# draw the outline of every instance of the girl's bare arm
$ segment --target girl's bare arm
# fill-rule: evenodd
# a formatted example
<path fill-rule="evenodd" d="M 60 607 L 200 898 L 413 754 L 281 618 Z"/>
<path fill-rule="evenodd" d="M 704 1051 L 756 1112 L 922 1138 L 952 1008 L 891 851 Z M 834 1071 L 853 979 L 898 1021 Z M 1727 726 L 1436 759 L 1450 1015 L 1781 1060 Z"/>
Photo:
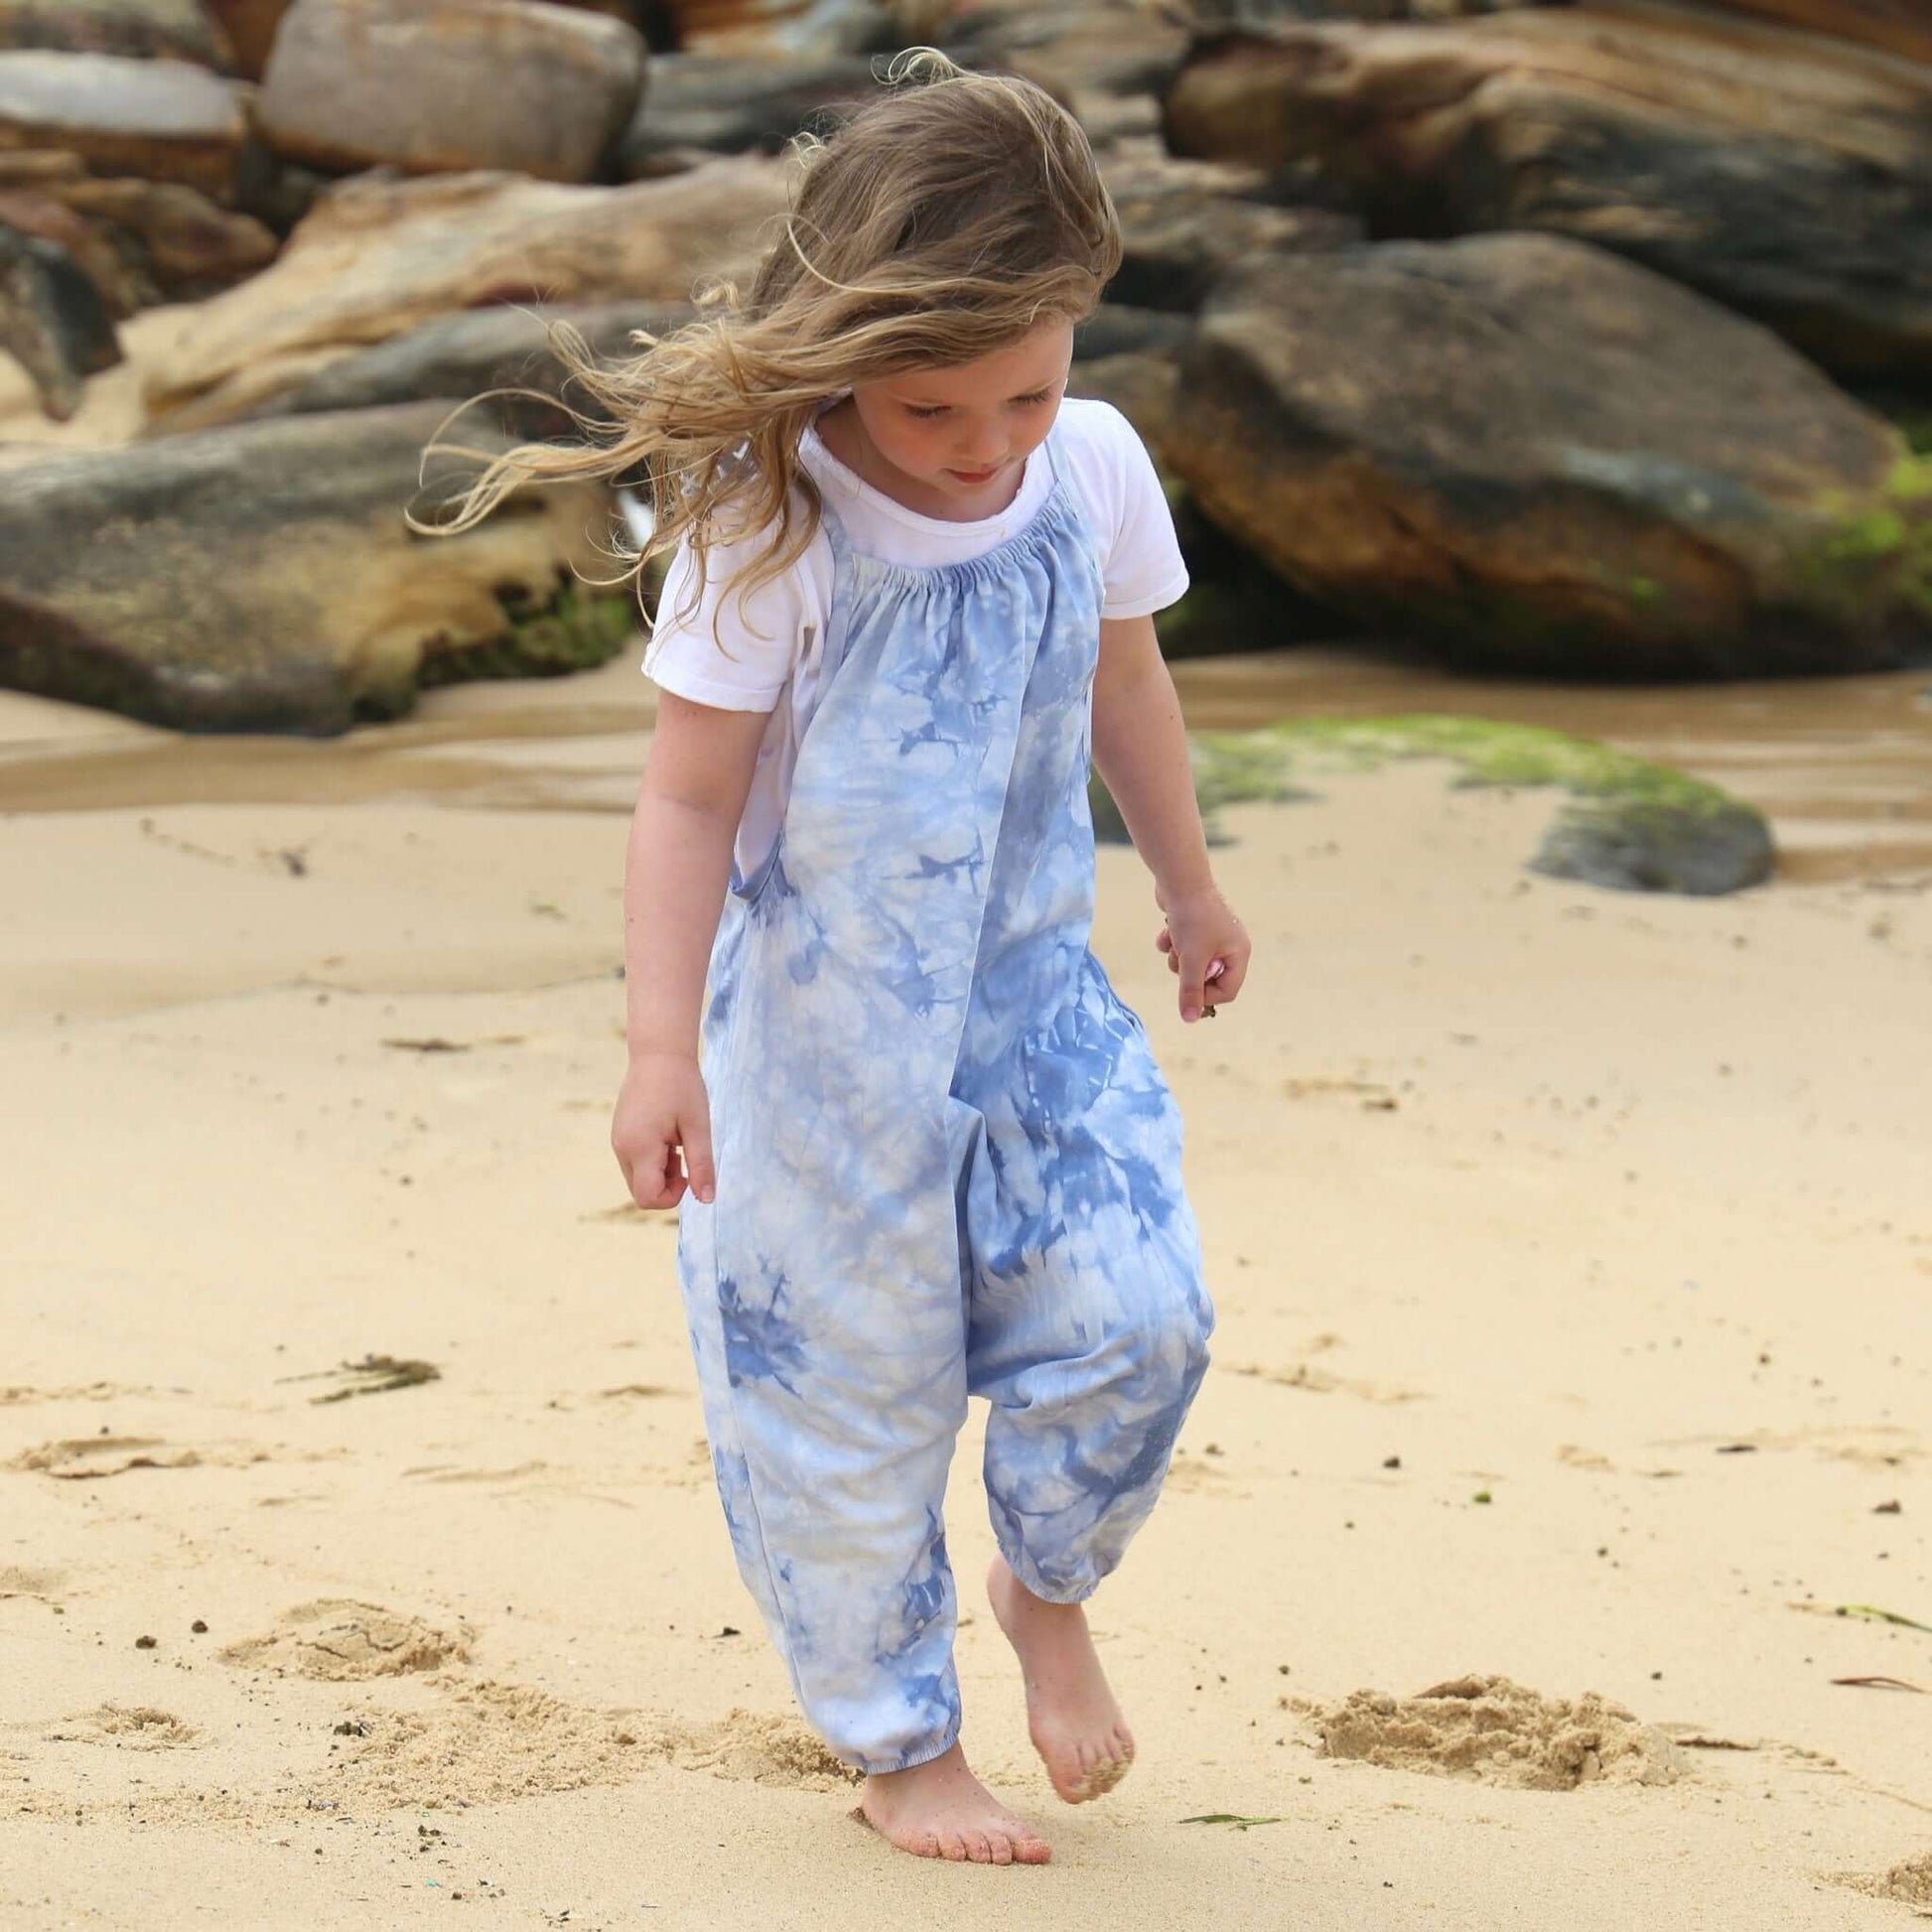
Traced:
<path fill-rule="evenodd" d="M 660 697 L 658 719 L 630 828 L 623 895 L 626 1027 L 629 1061 L 613 1119 L 612 1144 L 634 1199 L 643 1207 L 671 1207 L 689 1187 L 708 1202 L 715 1190 L 708 1103 L 696 1056 L 708 961 L 730 877 L 732 850 L 768 715 L 701 706 L 667 692 Z"/>
<path fill-rule="evenodd" d="M 1179 1009 L 1183 1021 L 1195 1021 L 1208 1005 L 1206 975 L 1214 959 L 1224 963 L 1211 988 L 1214 1006 L 1237 997 L 1247 970 L 1251 947 L 1247 932 L 1215 887 L 1195 797 L 1180 705 L 1158 645 L 1152 617 L 1103 621 L 1093 703 L 1093 741 L 1096 767 L 1119 808 L 1133 843 L 1154 877 L 1157 900 L 1166 915 L 1166 928 L 1157 940 L 1179 979 Z"/>

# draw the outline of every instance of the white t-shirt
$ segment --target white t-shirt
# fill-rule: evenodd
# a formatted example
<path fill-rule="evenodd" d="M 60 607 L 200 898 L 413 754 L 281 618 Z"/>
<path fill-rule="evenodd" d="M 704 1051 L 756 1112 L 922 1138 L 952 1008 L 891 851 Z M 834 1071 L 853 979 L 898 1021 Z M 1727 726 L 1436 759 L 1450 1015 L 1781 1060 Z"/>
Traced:
<path fill-rule="evenodd" d="M 771 714 L 736 843 L 740 875 L 751 877 L 770 851 L 783 816 L 799 742 L 816 705 L 821 645 L 833 591 L 834 565 L 830 539 L 822 527 L 793 568 L 745 597 L 721 590 L 759 547 L 758 538 L 713 546 L 700 601 L 680 619 L 695 567 L 686 545 L 674 552 L 659 601 L 659 618 L 641 666 L 660 687 L 697 704 Z M 1066 398 L 1053 431 L 1055 458 L 1098 548 L 1106 620 L 1150 615 L 1178 601 L 1188 581 L 1160 480 L 1139 437 L 1123 415 L 1106 402 Z M 908 509 L 856 476 L 809 429 L 800 443 L 800 459 L 858 551 L 886 563 L 921 568 L 970 561 L 1017 534 L 1040 509 L 1051 489 L 1055 470 L 1044 443 L 1033 453 L 1014 502 L 994 517 L 964 522 L 929 517 Z"/>

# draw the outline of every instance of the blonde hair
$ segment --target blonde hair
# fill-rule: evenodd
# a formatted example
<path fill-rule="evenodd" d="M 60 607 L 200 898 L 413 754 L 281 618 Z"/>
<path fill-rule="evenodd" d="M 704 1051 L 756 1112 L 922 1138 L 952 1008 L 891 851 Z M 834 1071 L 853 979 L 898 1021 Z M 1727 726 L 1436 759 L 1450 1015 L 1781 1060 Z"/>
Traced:
<path fill-rule="evenodd" d="M 688 540 L 697 562 L 695 601 L 712 544 L 763 530 L 768 540 L 725 587 L 743 594 L 778 576 L 800 558 L 820 525 L 819 495 L 799 463 L 799 439 L 821 409 L 853 386 L 921 368 L 960 365 L 1006 346 L 1043 322 L 1084 320 L 1121 261 L 1118 220 L 1080 124 L 1039 86 L 1018 78 L 966 72 L 924 48 L 892 63 L 887 91 L 859 108 L 826 141 L 803 135 L 793 145 L 802 180 L 747 300 L 727 284 L 703 292 L 697 320 L 662 339 L 639 334 L 636 359 L 601 368 L 576 331 L 555 330 L 556 350 L 596 412 L 573 411 L 587 442 L 519 445 L 490 457 L 439 532 L 467 530 L 524 483 L 620 477 L 649 494 L 651 532 L 623 552 L 632 578 L 653 558 Z"/>

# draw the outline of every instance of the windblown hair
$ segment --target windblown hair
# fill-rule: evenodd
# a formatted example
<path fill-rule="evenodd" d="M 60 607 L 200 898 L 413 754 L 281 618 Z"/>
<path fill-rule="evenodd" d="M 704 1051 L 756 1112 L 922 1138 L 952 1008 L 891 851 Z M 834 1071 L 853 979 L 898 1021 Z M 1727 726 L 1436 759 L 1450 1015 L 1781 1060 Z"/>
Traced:
<path fill-rule="evenodd" d="M 747 300 L 726 284 L 701 294 L 699 319 L 665 338 L 635 337 L 643 353 L 615 367 L 598 365 L 575 331 L 552 332 L 573 383 L 593 406 L 575 412 L 587 442 L 518 445 L 489 459 L 440 532 L 467 530 L 523 483 L 618 477 L 648 492 L 651 532 L 626 552 L 631 574 L 688 539 L 704 584 L 711 545 L 764 530 L 769 539 L 726 588 L 742 594 L 778 576 L 800 558 L 820 525 L 819 495 L 799 464 L 799 439 L 822 407 L 857 384 L 976 359 L 1008 345 L 1043 322 L 1084 320 L 1121 261 L 1117 215 L 1079 124 L 1042 89 L 1022 79 L 965 72 L 929 49 L 895 60 L 885 88 L 825 140 L 804 136 L 792 145 L 802 180 Z"/>

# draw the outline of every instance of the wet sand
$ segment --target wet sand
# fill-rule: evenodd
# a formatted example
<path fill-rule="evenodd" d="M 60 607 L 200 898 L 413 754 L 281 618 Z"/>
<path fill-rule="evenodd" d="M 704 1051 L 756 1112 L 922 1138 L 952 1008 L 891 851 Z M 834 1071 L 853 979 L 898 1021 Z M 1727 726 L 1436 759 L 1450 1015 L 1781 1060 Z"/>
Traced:
<path fill-rule="evenodd" d="M 605 1137 L 621 1060 L 618 873 L 650 704 L 630 660 L 567 682 L 437 691 L 413 720 L 331 743 L 190 741 L 34 700 L 0 697 L 0 1017 L 11 1098 L 0 1127 L 0 1925 L 405 1927 L 484 1902 L 499 1924 L 1095 1926 L 1883 1928 L 1913 1908 L 1849 1886 L 1932 1854 L 1931 1701 L 1855 1677 L 1932 1686 L 1932 1632 L 1833 1608 L 1865 1604 L 1931 1625 L 1932 1087 L 1925 1075 L 1932 928 L 1924 677 L 1672 693 L 1484 689 L 1335 654 L 1187 666 L 1190 716 L 1220 726 L 1296 711 L 1464 709 L 1594 732 L 1678 759 L 1767 805 L 1789 858 L 1769 889 L 1717 902 L 1625 897 L 1525 875 L 1550 799 L 1449 789 L 1428 765 L 1335 781 L 1318 802 L 1233 810 L 1220 869 L 1262 948 L 1250 995 L 1212 1028 L 1181 1029 L 1151 941 L 1156 919 L 1131 855 L 1103 853 L 1097 948 L 1148 1026 L 1181 1098 L 1221 1328 L 1166 1501 L 1094 1612 L 1144 1759 L 1103 1805 L 1064 1812 L 1030 1757 L 1013 1668 L 976 1588 L 989 1549 L 971 1425 L 950 1498 L 970 1747 L 983 1770 L 1051 1830 L 1057 1862 L 1039 1873 L 923 1867 L 849 1822 L 849 1793 L 802 1733 L 735 1573 L 705 1463 L 664 1220 L 628 1208 Z M 1472 1673 L 1521 1687 L 1384 1712 L 1352 1692 L 1415 1695 Z M 437 1370 L 402 1387 L 342 1366 L 384 1355 Z"/>

